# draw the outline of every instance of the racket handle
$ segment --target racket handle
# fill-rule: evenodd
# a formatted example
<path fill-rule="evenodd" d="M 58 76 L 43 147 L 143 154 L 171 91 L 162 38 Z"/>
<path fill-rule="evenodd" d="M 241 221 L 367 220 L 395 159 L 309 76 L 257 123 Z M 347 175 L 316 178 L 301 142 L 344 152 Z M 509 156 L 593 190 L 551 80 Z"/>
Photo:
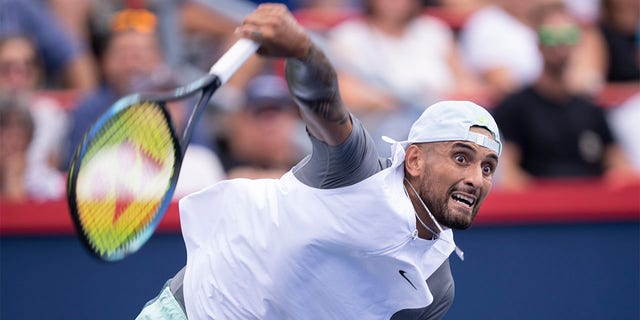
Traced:
<path fill-rule="evenodd" d="M 241 38 L 229 49 L 224 54 L 211 68 L 209 73 L 218 76 L 222 84 L 226 83 L 246 60 L 255 53 L 259 46 L 259 44 L 249 39 Z"/>

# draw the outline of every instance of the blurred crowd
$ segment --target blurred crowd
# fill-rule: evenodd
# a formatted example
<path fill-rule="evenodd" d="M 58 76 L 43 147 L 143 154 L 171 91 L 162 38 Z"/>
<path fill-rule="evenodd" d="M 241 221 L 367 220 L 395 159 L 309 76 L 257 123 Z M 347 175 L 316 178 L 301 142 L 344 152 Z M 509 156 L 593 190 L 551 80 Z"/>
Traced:
<path fill-rule="evenodd" d="M 495 186 L 507 190 L 522 190 L 544 178 L 602 178 L 615 184 L 638 183 L 640 175 L 640 68 L 640 2 L 633 0 L 293 0 L 283 1 L 312 33 L 328 54 L 338 71 L 341 94 L 353 114 L 363 121 L 377 142 L 380 156 L 389 156 L 389 146 L 379 138 L 384 135 L 400 140 L 406 137 L 409 127 L 424 108 L 442 99 L 474 100 L 495 114 L 505 145 Z M 67 170 L 75 149 L 90 125 L 119 98 L 135 91 L 163 91 L 182 86 L 206 74 L 218 57 L 235 41 L 233 32 L 240 19 L 254 8 L 256 1 L 215 0 L 0 0 L 0 199 L 10 201 L 63 199 Z M 283 61 L 253 57 L 215 94 L 195 133 L 185 158 L 175 197 L 180 197 L 220 180 L 238 177 L 251 178 L 278 177 L 311 151 L 307 136 L 283 77 Z M 194 101 L 178 101 L 167 106 L 176 130 L 182 132 Z M 598 96 L 609 87 L 624 84 L 633 93 L 615 106 L 603 106 Z"/>

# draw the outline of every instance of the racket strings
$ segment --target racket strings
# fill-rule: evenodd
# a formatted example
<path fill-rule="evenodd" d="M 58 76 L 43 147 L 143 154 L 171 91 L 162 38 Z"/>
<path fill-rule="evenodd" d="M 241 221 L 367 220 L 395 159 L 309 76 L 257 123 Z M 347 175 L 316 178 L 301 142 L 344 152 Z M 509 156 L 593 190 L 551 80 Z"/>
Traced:
<path fill-rule="evenodd" d="M 87 145 L 85 156 L 78 172 L 77 202 L 79 218 L 86 238 L 92 247 L 102 256 L 122 254 L 132 246 L 137 246 L 136 242 L 151 225 L 160 206 L 170 200 L 168 194 L 174 174 L 175 152 L 179 148 L 174 140 L 169 122 L 162 109 L 156 102 L 142 102 L 122 110 L 104 123 Z"/>

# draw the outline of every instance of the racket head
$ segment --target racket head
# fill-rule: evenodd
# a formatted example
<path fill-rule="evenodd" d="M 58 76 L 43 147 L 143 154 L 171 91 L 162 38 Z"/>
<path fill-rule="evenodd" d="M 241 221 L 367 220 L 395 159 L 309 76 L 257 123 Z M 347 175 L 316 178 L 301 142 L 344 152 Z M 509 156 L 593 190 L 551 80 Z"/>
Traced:
<path fill-rule="evenodd" d="M 182 154 L 180 144 L 163 99 L 152 99 L 138 94 L 122 98 L 97 120 L 85 135 L 81 143 L 77 148 L 69 170 L 67 195 L 70 213 L 78 234 L 89 251 L 102 260 L 111 262 L 120 260 L 135 252 L 150 238 L 163 216 L 172 199 L 182 162 Z"/>

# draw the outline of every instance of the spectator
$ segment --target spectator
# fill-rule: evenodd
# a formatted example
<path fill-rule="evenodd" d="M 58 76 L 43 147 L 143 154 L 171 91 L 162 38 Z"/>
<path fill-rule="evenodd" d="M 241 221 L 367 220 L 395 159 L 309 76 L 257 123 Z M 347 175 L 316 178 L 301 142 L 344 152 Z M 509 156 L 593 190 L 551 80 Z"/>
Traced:
<path fill-rule="evenodd" d="M 223 124 L 225 129 L 217 142 L 219 153 L 229 177 L 234 178 L 241 177 L 248 178 L 279 177 L 311 150 L 307 141 L 298 138 L 304 136 L 304 128 L 298 116 L 296 106 L 290 96 L 284 80 L 277 76 L 263 74 L 251 80 L 248 85 L 243 106 L 238 110 L 230 111 Z"/>
<path fill-rule="evenodd" d="M 26 101 L 5 93 L 0 93 L 0 199 L 12 201 L 36 200 L 41 201 L 57 199 L 64 195 L 65 185 L 63 177 L 59 172 L 48 167 L 33 163 L 28 161 L 28 149 L 34 135 L 34 123 Z"/>
<path fill-rule="evenodd" d="M 72 34 L 84 39 L 92 44 L 95 52 L 100 52 L 102 44 L 111 32 L 111 17 L 119 11 L 128 10 L 132 12 L 142 9 L 147 10 L 157 16 L 157 32 L 159 43 L 167 64 L 173 68 L 180 69 L 184 77 L 192 80 L 206 73 L 212 64 L 223 52 L 235 27 L 239 24 L 243 17 L 250 12 L 255 5 L 249 1 L 222 0 L 210 1 L 183 0 L 143 1 L 133 1 L 111 0 L 104 1 L 84 0 L 46 0 L 56 15 L 61 18 Z"/>
<path fill-rule="evenodd" d="M 457 90 L 463 91 L 474 87 L 475 82 L 471 78 L 459 59 L 453 31 L 443 22 L 437 19 L 423 14 L 421 0 L 388 1 L 384 0 L 365 0 L 364 5 L 364 15 L 359 18 L 350 19 L 337 26 L 328 33 L 329 45 L 339 75 L 340 87 L 344 101 L 366 126 L 372 129 L 372 134 L 378 142 L 382 132 L 398 139 L 406 136 L 408 128 L 425 107 Z M 388 148 L 381 141 L 379 150 L 386 152 Z"/>
<path fill-rule="evenodd" d="M 533 83 L 539 76 L 542 71 L 543 63 L 538 47 L 538 39 L 535 31 L 532 26 L 531 16 L 532 8 L 540 4 L 556 2 L 560 0 L 493 0 L 483 8 L 472 14 L 460 32 L 460 40 L 462 52 L 465 61 L 469 66 L 489 87 L 494 101 L 499 101 L 507 95 Z M 579 44 L 582 48 L 572 53 L 570 70 L 565 75 L 572 91 L 577 93 L 594 94 L 599 90 L 602 83 L 600 61 L 601 53 L 595 46 L 591 29 L 585 28 L 582 39 Z"/>
<path fill-rule="evenodd" d="M 466 62 L 490 87 L 498 99 L 505 94 L 509 93 L 524 85 L 529 84 L 535 80 L 539 74 L 542 63 L 538 50 L 535 32 L 529 27 L 528 12 L 535 1 L 521 0 L 494 0 L 473 14 L 462 28 L 460 35 L 461 51 Z"/>
<path fill-rule="evenodd" d="M 606 53 L 605 60 L 605 76 L 607 82 L 637 81 L 640 80 L 640 69 L 639 65 L 640 55 L 640 51 L 638 33 L 638 28 L 640 28 L 640 2 L 633 0 L 604 0 L 602 4 L 600 22 L 599 27 L 604 41 L 603 45 Z"/>
<path fill-rule="evenodd" d="M 560 2 L 541 6 L 535 10 L 535 25 L 540 41 L 540 51 L 543 58 L 543 71 L 535 83 L 508 97 L 495 108 L 494 115 L 502 131 L 505 142 L 501 165 L 502 173 L 501 185 L 505 188 L 517 189 L 525 186 L 535 177 L 595 177 L 605 174 L 615 177 L 622 177 L 633 172 L 629 163 L 614 138 L 606 119 L 604 110 L 590 102 L 570 92 L 564 77 L 572 50 L 574 50 L 579 37 L 579 28 Z"/>
<path fill-rule="evenodd" d="M 36 45 L 38 53 L 42 58 L 45 73 L 44 75 L 48 86 L 60 87 L 69 89 L 88 90 L 93 88 L 98 80 L 93 66 L 92 59 L 84 43 L 80 42 L 67 33 L 60 23 L 47 9 L 40 1 L 2 0 L 0 3 L 0 35 L 4 37 L 15 35 L 24 35 L 32 39 Z"/>
<path fill-rule="evenodd" d="M 113 21 L 113 31 L 105 45 L 104 51 L 99 55 L 103 77 L 101 85 L 93 92 L 81 100 L 72 113 L 72 120 L 66 161 L 62 165 L 66 170 L 74 150 L 91 124 L 119 98 L 131 92 L 134 85 L 150 78 L 154 72 L 159 73 L 166 71 L 162 54 L 157 41 L 155 31 L 155 16 L 148 12 L 139 11 L 138 19 L 127 19 L 129 10 L 115 15 Z"/>
<path fill-rule="evenodd" d="M 636 170 L 640 173 L 640 143 L 638 143 L 638 137 L 640 137 L 640 126 L 638 126 L 640 119 L 640 92 L 637 93 L 628 98 L 619 106 L 610 111 L 609 118 L 613 132 L 619 138 L 619 142 L 621 146 L 625 151 Z"/>
<path fill-rule="evenodd" d="M 60 152 L 68 127 L 68 117 L 66 112 L 56 100 L 38 93 L 41 83 L 42 70 L 39 56 L 37 54 L 36 47 L 30 39 L 24 36 L 13 36 L 0 39 L 0 93 L 7 95 L 20 96 L 29 107 L 34 126 L 34 130 L 28 152 L 28 161 L 31 166 L 42 167 L 48 167 L 52 170 L 57 170 L 60 159 Z"/>

